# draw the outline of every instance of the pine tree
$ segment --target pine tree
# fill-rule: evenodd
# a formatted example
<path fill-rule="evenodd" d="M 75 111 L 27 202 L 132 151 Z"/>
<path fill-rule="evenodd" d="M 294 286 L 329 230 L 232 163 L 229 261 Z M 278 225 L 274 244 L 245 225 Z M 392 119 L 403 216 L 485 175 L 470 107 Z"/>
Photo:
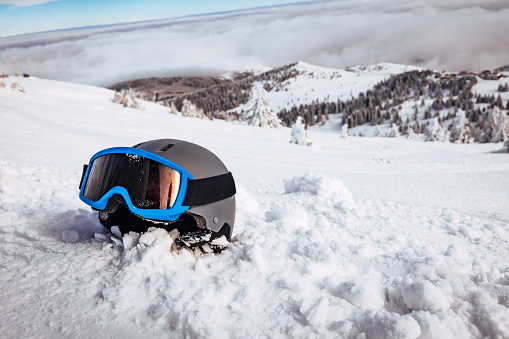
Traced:
<path fill-rule="evenodd" d="M 311 146 L 312 142 L 309 138 L 307 132 L 307 127 L 303 122 L 302 117 L 298 116 L 296 121 L 294 125 L 292 126 L 290 143 L 294 143 L 300 145 Z"/>
<path fill-rule="evenodd" d="M 248 124 L 251 125 L 260 127 L 281 128 L 281 122 L 279 118 L 273 113 L 270 107 L 270 101 L 268 98 L 268 93 L 260 84 L 256 84 L 252 90 L 251 96 L 246 106 L 246 110 L 245 117 L 248 121 Z"/>
<path fill-rule="evenodd" d="M 399 138 L 401 134 L 400 135 L 399 126 L 397 124 L 393 123 L 392 125 L 392 129 L 390 133 L 389 132 L 389 137 Z"/>
<path fill-rule="evenodd" d="M 426 141 L 430 141 L 434 142 L 437 141 L 442 142 L 446 141 L 447 137 L 447 136 L 444 129 L 441 125 L 438 120 L 439 119 L 435 117 L 433 121 L 433 125 L 432 128 L 428 128 L 427 131 L 426 137 Z"/>
<path fill-rule="evenodd" d="M 416 140 L 417 138 L 417 134 L 415 133 L 413 128 L 411 127 L 409 127 L 408 130 L 408 134 L 407 138 L 411 140 Z"/>
<path fill-rule="evenodd" d="M 377 127 L 375 131 L 374 137 L 383 137 L 382 133 L 381 132 L 380 128 L 377 124 Z"/>
<path fill-rule="evenodd" d="M 176 114 L 178 113 L 178 109 L 177 109 L 174 101 L 172 101 L 170 105 L 170 113 L 172 114 Z"/>
<path fill-rule="evenodd" d="M 420 126 L 418 120 L 414 125 L 413 129 L 416 134 L 419 134 L 421 131 Z"/>
<path fill-rule="evenodd" d="M 500 109 L 496 106 L 487 112 L 483 112 L 481 120 L 479 118 L 478 127 L 482 129 L 482 134 L 481 132 L 476 140 L 481 143 L 486 143 L 493 142 L 495 136 L 495 132 L 500 122 L 502 115 Z"/>
<path fill-rule="evenodd" d="M 505 114 L 497 107 L 495 107 L 493 111 L 497 110 L 498 111 L 496 124 L 495 127 L 491 142 L 495 143 L 499 142 L 503 142 L 507 140 L 508 140 L 509 134 L 509 117 Z"/>
<path fill-rule="evenodd" d="M 491 105 L 489 106 L 492 107 L 497 106 L 502 109 L 504 108 L 503 102 L 500 93 L 497 98 L 493 100 Z"/>
<path fill-rule="evenodd" d="M 453 121 L 451 130 L 450 135 L 450 142 L 461 144 L 465 144 L 472 143 L 473 139 L 471 130 L 470 128 L 468 119 L 465 116 L 465 111 L 459 111 L 459 117 Z"/>
<path fill-rule="evenodd" d="M 194 117 L 202 119 L 206 118 L 206 117 L 202 109 L 198 109 L 192 102 L 186 99 L 183 100 L 182 112 L 182 116 L 185 117 Z"/>
<path fill-rule="evenodd" d="M 113 102 L 117 104 L 121 104 L 124 107 L 139 109 L 143 110 L 144 108 L 135 97 L 135 92 L 130 88 L 127 90 L 124 89 L 119 92 L 115 91 L 114 94 Z"/>
<path fill-rule="evenodd" d="M 429 109 L 426 109 L 424 113 L 424 119 L 427 120 L 431 118 L 431 113 Z"/>

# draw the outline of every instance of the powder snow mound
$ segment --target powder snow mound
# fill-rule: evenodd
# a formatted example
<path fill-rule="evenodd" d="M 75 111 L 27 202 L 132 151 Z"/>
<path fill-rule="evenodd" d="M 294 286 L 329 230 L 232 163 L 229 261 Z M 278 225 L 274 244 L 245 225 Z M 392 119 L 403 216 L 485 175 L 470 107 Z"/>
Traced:
<path fill-rule="evenodd" d="M 131 311 L 136 312 L 144 309 L 148 312 L 150 307 L 156 307 L 159 302 L 158 297 L 152 294 L 151 290 L 146 288 L 146 284 L 156 281 L 157 284 L 165 284 L 165 279 L 160 281 L 158 277 L 168 269 L 178 270 L 178 268 L 189 267 L 195 263 L 196 259 L 189 251 L 178 251 L 173 242 L 179 235 L 178 231 L 169 232 L 160 228 L 151 228 L 142 235 L 132 232 L 123 236 L 121 245 L 124 249 L 119 265 L 119 270 L 112 282 L 101 291 L 105 301 L 109 302 L 117 311 Z M 166 289 L 171 288 L 167 284 Z"/>
<path fill-rule="evenodd" d="M 445 312 L 449 309 L 450 305 L 446 297 L 439 288 L 435 286 L 429 281 L 423 280 L 424 281 L 414 282 L 406 286 L 403 290 L 403 299 L 406 305 L 411 309 L 420 311 Z"/>
<path fill-rule="evenodd" d="M 346 211 L 354 208 L 355 204 L 351 193 L 340 180 L 336 179 L 328 178 L 323 175 L 310 172 L 305 175 L 300 177 L 295 177 L 284 181 L 285 193 L 278 199 L 271 202 L 270 209 L 265 213 L 266 221 L 279 221 L 287 231 L 299 229 L 306 230 L 316 227 L 320 228 L 324 227 L 328 227 L 329 221 L 336 219 Z M 319 258 L 327 252 L 318 254 Z"/>
<path fill-rule="evenodd" d="M 352 193 L 347 189 L 341 180 L 327 178 L 323 175 L 310 172 L 304 176 L 295 178 L 288 180 L 284 180 L 285 194 L 297 193 L 308 194 L 336 202 L 340 202 L 353 203 Z"/>

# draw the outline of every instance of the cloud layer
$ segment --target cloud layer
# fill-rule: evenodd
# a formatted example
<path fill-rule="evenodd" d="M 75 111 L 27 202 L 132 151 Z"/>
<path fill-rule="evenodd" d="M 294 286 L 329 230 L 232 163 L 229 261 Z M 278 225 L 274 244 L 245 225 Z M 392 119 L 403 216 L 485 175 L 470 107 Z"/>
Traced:
<path fill-rule="evenodd" d="M 382 62 L 392 62 L 453 71 L 487 69 L 509 64 L 509 22 L 509 2 L 500 0 L 489 1 L 473 0 L 444 2 L 440 1 L 395 0 L 383 5 L 372 0 L 356 1 L 346 0 L 314 3 L 231 13 L 220 15 L 57 32 L 0 39 L 0 72 L 26 72 L 43 77 L 99 85 L 107 85 L 118 81 L 140 77 L 220 72 L 241 69 L 250 62 L 277 66 L 301 60 L 324 66 L 343 68 L 349 65 Z"/>

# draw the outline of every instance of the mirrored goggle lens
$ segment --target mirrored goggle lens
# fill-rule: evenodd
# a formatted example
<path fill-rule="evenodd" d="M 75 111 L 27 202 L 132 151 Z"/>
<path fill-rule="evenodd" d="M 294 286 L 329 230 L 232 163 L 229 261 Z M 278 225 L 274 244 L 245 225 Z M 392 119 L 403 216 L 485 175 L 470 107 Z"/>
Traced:
<path fill-rule="evenodd" d="M 103 155 L 95 159 L 91 165 L 90 171 L 84 187 L 83 194 L 86 198 L 95 201 L 100 200 L 108 191 L 117 186 L 125 188 L 129 194 L 131 201 L 136 207 L 144 209 L 167 209 L 172 207 L 176 201 L 180 186 L 180 173 L 175 170 L 156 161 L 136 155 L 128 154 L 113 153 Z"/>

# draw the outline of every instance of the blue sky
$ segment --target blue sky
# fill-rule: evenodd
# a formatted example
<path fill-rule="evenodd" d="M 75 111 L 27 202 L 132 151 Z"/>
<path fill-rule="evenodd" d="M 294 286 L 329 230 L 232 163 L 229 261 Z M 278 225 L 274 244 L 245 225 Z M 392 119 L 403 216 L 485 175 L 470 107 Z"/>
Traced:
<path fill-rule="evenodd" d="M 298 2 L 298 0 L 188 0 L 183 1 L 153 0 L 148 1 L 134 0 L 58 0 L 54 1 L 40 0 L 0 0 L 0 36 L 14 35 L 69 28 L 127 22 L 169 18 L 192 15 L 252 8 Z"/>

